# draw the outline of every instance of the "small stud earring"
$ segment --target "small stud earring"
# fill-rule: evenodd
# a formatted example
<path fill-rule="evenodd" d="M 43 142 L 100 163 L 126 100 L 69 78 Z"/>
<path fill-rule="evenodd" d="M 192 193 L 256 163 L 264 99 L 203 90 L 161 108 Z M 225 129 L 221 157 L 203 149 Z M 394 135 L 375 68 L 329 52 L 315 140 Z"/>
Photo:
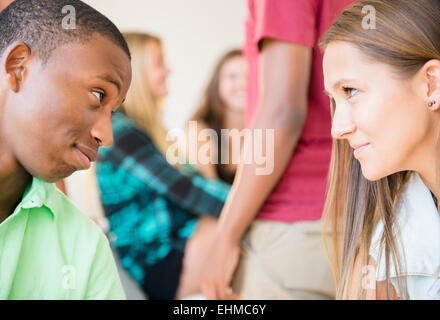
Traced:
<path fill-rule="evenodd" d="M 432 101 L 428 103 L 428 107 L 431 107 L 435 105 L 436 103 L 436 101 Z"/>

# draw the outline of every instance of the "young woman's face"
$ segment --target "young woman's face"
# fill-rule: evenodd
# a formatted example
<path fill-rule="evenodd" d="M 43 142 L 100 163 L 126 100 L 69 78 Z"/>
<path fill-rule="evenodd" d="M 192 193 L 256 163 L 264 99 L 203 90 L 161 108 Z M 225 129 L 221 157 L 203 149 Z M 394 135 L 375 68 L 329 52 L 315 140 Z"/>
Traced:
<path fill-rule="evenodd" d="M 219 91 L 220 97 L 227 107 L 233 110 L 244 111 L 246 101 L 247 63 L 243 56 L 236 56 L 226 61 L 220 70 L 219 81 Z"/>
<path fill-rule="evenodd" d="M 170 72 L 170 70 L 165 63 L 162 48 L 158 42 L 154 41 L 151 41 L 146 44 L 148 48 L 148 55 L 146 63 L 147 65 L 147 74 L 148 82 L 150 87 L 151 93 L 154 99 L 158 100 L 162 99 L 166 97 L 168 93 L 166 80 Z"/>
<path fill-rule="evenodd" d="M 363 175 L 369 180 L 377 180 L 396 172 L 407 170 L 416 170 L 423 161 L 427 154 L 432 153 L 432 147 L 435 142 L 432 132 L 434 126 L 431 113 L 427 106 L 427 102 L 420 89 L 421 84 L 417 77 L 405 79 L 399 78 L 389 65 L 369 61 L 363 53 L 355 46 L 345 42 L 333 42 L 326 48 L 323 65 L 326 91 L 335 105 L 335 111 L 332 124 L 332 136 L 336 139 L 346 139 L 354 150 L 354 156 L 361 164 Z"/>

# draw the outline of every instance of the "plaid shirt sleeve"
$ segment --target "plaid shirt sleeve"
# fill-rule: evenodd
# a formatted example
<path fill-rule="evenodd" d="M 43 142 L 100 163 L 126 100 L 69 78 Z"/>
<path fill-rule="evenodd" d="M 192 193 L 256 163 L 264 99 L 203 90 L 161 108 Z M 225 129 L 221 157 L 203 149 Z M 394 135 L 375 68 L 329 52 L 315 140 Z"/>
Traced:
<path fill-rule="evenodd" d="M 122 126 L 119 130 L 115 129 L 115 143 L 104 155 L 104 161 L 111 162 L 118 172 L 119 182 L 124 184 L 124 187 L 140 190 L 147 188 L 151 189 L 184 209 L 197 215 L 219 215 L 229 192 L 230 186 L 218 180 L 210 180 L 206 179 L 196 172 L 190 173 L 185 173 L 169 164 L 164 156 L 155 146 L 150 137 L 134 126 Z"/>

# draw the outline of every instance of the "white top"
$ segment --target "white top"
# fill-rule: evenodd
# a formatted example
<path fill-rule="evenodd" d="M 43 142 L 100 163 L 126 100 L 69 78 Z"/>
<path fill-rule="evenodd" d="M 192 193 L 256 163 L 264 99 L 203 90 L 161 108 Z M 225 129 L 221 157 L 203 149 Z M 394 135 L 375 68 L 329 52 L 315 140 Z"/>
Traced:
<path fill-rule="evenodd" d="M 411 177 L 403 194 L 397 210 L 397 215 L 398 229 L 400 233 L 397 238 L 397 243 L 400 248 L 401 259 L 405 260 L 403 266 L 406 271 L 409 299 L 440 299 L 440 217 L 430 191 L 425 185 L 418 174 L 414 173 Z M 385 251 L 383 249 L 379 258 L 380 242 L 383 231 L 383 223 L 381 220 L 376 226 L 373 232 L 370 250 L 370 255 L 376 260 L 376 281 L 382 281 L 386 279 L 385 258 Z M 393 262 L 390 256 L 390 279 L 397 291 L 397 287 L 395 281 L 396 273 Z"/>

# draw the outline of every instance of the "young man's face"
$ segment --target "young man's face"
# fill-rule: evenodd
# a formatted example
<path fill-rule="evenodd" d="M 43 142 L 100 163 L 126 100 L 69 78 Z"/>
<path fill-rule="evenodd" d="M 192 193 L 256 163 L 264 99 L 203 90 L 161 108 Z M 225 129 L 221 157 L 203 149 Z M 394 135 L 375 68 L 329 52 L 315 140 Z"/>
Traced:
<path fill-rule="evenodd" d="M 49 182 L 54 182 L 66 177 L 77 170 L 88 169 L 91 161 L 96 161 L 98 146 L 110 146 L 113 141 L 111 113 L 123 103 L 131 81 L 131 63 L 126 53 L 111 41 L 95 33 L 91 42 L 84 44 L 68 44 L 56 49 L 43 67 L 41 60 L 33 54 L 21 71 L 20 76 L 19 88 L 14 91 L 7 82 L 2 80 L 1 93 L 5 98 L 0 107 L 0 138 L 5 143 L 6 149 L 31 175 Z M 7 71 L 2 71 L 1 76 L 9 77 Z M 4 56 L 1 61 L 5 64 Z"/>

